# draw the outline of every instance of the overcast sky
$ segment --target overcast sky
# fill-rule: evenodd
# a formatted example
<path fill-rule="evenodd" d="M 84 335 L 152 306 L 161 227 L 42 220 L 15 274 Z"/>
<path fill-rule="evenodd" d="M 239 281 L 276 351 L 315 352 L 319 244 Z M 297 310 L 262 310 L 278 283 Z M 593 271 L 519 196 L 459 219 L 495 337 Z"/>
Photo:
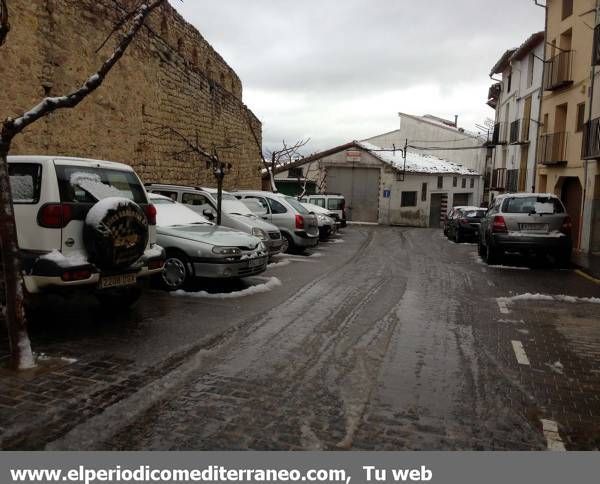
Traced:
<path fill-rule="evenodd" d="M 458 113 L 460 126 L 470 129 L 494 114 L 486 104 L 490 69 L 506 49 L 518 46 L 532 33 L 544 29 L 544 11 L 531 0 L 189 0 L 170 1 L 195 26 L 241 77 L 244 88 L 244 101 L 262 121 L 265 148 L 302 138 L 312 138 L 307 151 L 312 152 L 397 129 L 399 111 L 420 115 L 431 114 L 451 119 Z"/>

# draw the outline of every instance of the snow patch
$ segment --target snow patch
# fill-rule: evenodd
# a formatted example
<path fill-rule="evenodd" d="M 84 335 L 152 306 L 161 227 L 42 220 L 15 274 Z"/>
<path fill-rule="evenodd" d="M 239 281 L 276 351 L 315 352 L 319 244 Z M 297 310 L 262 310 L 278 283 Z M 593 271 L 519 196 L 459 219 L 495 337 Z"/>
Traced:
<path fill-rule="evenodd" d="M 580 297 L 565 295 L 554 295 L 525 293 L 523 294 L 507 297 L 497 298 L 498 303 L 503 302 L 509 304 L 515 301 L 552 301 L 572 303 L 585 303 L 600 304 L 600 298 L 592 297 L 587 298 L 585 297 Z"/>
<path fill-rule="evenodd" d="M 119 206 L 124 203 L 130 203 L 130 199 L 119 197 L 110 197 L 102 199 L 91 208 L 86 217 L 86 223 L 93 226 L 99 226 L 102 221 L 110 210 L 118 209 Z"/>
<path fill-rule="evenodd" d="M 11 191 L 13 198 L 13 200 L 23 202 L 32 202 L 34 197 L 34 186 L 33 177 L 29 175 L 10 175 L 10 181 Z"/>
<path fill-rule="evenodd" d="M 554 372 L 558 374 L 564 375 L 564 366 L 560 361 L 556 361 L 556 362 L 549 364 L 551 363 L 546 363 L 546 367 L 547 366 Z"/>
<path fill-rule="evenodd" d="M 229 293 L 209 293 L 205 291 L 193 292 L 188 292 L 181 290 L 171 293 L 172 296 L 181 297 L 181 296 L 205 299 L 232 299 L 250 296 L 256 294 L 265 293 L 283 285 L 277 277 L 265 278 L 260 278 L 256 277 L 251 279 L 258 281 L 266 281 L 261 284 L 254 285 L 242 290 Z"/>
<path fill-rule="evenodd" d="M 289 259 L 286 259 L 268 264 L 268 268 L 274 268 L 283 267 L 288 265 L 291 264 L 292 261 Z"/>
<path fill-rule="evenodd" d="M 70 175 L 70 184 L 74 187 L 79 187 L 91 195 L 98 200 L 114 197 L 123 197 L 130 194 L 128 193 L 130 192 L 122 191 L 112 186 L 102 183 L 101 178 L 97 173 L 83 172 L 75 172 Z"/>
<path fill-rule="evenodd" d="M 56 263 L 62 267 L 71 266 L 79 266 L 89 264 L 89 262 L 84 254 L 77 253 L 70 255 L 66 256 L 58 250 L 53 250 L 53 251 L 42 256 L 40 256 L 38 260 L 47 260 Z"/>

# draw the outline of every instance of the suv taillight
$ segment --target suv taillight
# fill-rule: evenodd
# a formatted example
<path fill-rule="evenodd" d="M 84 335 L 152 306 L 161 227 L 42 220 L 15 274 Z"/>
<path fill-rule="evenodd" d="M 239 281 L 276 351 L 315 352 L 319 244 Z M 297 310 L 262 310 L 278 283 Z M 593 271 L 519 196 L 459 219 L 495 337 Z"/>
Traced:
<path fill-rule="evenodd" d="M 304 229 L 305 225 L 305 222 L 303 216 L 297 214 L 295 217 L 295 221 L 296 229 Z"/>
<path fill-rule="evenodd" d="M 572 227 L 572 220 L 570 216 L 566 216 L 561 227 L 561 232 L 566 235 L 571 235 Z"/>
<path fill-rule="evenodd" d="M 46 204 L 39 209 L 38 216 L 38 223 L 41 227 L 48 228 L 65 228 L 71 220 L 73 215 L 71 206 L 66 204 Z"/>
<path fill-rule="evenodd" d="M 145 208 L 145 212 L 148 222 L 149 225 L 156 225 L 156 219 L 157 211 L 155 206 L 151 204 L 148 204 Z"/>
<path fill-rule="evenodd" d="M 492 232 L 495 233 L 507 233 L 508 231 L 504 217 L 500 215 L 496 215 L 493 220 L 492 225 Z"/>

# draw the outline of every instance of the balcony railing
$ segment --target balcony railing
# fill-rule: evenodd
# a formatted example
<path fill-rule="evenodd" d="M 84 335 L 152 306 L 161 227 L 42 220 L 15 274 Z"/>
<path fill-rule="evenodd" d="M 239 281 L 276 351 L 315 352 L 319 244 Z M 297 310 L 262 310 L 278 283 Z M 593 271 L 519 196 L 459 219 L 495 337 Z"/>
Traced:
<path fill-rule="evenodd" d="M 495 123 L 492 139 L 492 145 L 502 145 L 507 143 L 507 123 L 503 122 Z"/>
<path fill-rule="evenodd" d="M 566 152 L 568 133 L 564 132 L 541 134 L 538 146 L 538 164 L 551 165 L 566 164 L 567 162 Z"/>
<path fill-rule="evenodd" d="M 564 51 L 545 62 L 544 77 L 544 81 L 543 85 L 545 90 L 552 91 L 565 87 L 573 83 L 571 72 L 572 51 Z"/>
<path fill-rule="evenodd" d="M 600 159 L 600 118 L 595 118 L 584 125 L 582 148 L 582 159 Z"/>
<path fill-rule="evenodd" d="M 507 175 L 507 168 L 499 168 L 493 170 L 492 175 L 491 189 L 493 190 L 502 191 L 506 189 Z"/>
<path fill-rule="evenodd" d="M 516 120 L 510 123 L 510 136 L 509 141 L 512 145 L 513 144 L 519 143 L 520 139 L 520 120 Z"/>
<path fill-rule="evenodd" d="M 600 64 L 600 24 L 595 27 L 594 31 L 593 48 L 593 54 L 592 65 L 596 66 Z"/>
<path fill-rule="evenodd" d="M 501 83 L 497 83 L 490 86 L 488 93 L 488 99 L 487 103 L 491 108 L 496 109 L 497 105 L 501 92 Z"/>

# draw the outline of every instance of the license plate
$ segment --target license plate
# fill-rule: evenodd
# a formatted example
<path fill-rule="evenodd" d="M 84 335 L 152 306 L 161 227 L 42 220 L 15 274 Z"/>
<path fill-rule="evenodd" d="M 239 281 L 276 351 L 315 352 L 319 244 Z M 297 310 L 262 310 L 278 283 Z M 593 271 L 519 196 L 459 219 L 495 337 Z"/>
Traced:
<path fill-rule="evenodd" d="M 105 289 L 117 287 L 127 286 L 136 284 L 136 274 L 122 274 L 119 275 L 103 277 L 100 279 L 99 286 L 100 289 Z"/>
<path fill-rule="evenodd" d="M 258 259 L 253 259 L 249 261 L 249 267 L 252 268 L 258 267 L 262 265 L 263 263 L 263 259 L 257 258 Z"/>
<path fill-rule="evenodd" d="M 532 223 L 528 224 L 520 224 L 520 231 L 539 232 L 548 232 L 549 230 L 549 225 L 547 224 L 539 224 Z"/>

